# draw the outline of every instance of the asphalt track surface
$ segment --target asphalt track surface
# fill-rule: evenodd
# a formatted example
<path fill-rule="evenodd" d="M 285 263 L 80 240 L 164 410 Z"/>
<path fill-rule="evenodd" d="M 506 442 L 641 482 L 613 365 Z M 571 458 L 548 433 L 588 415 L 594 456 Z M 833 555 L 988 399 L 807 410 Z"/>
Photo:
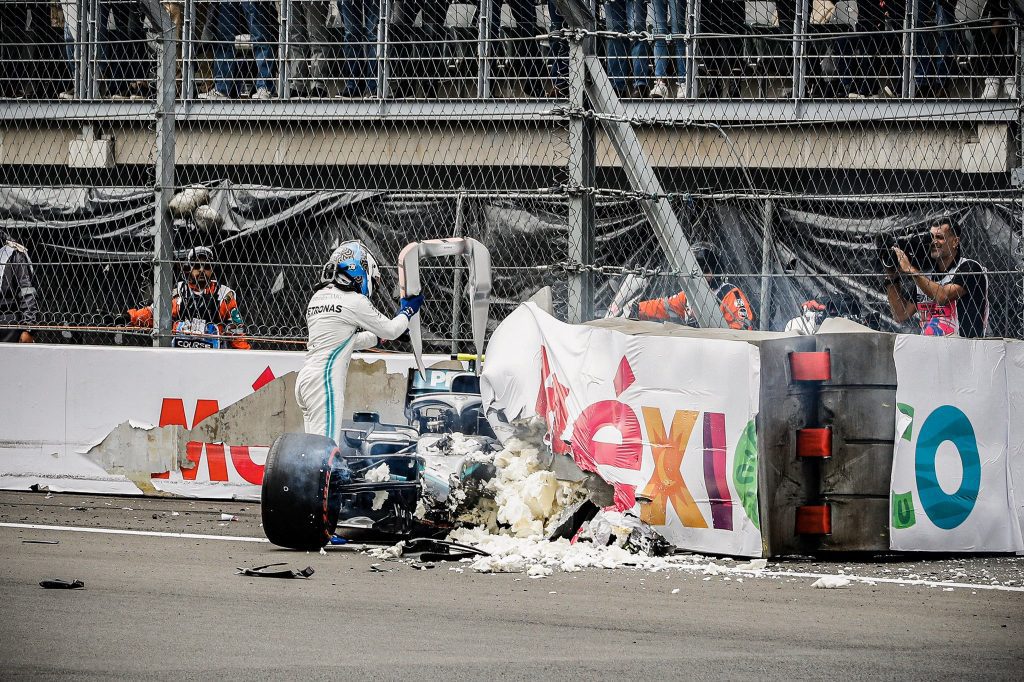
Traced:
<path fill-rule="evenodd" d="M 998 557 L 826 562 L 797 560 L 769 563 L 770 576 L 745 578 L 676 571 L 592 570 L 532 580 L 521 574 L 456 573 L 445 563 L 424 571 L 402 562 L 385 562 L 349 549 L 325 554 L 288 552 L 260 541 L 259 504 L 0 492 L 0 679 L 531 679 L 632 679 L 747 678 L 1021 679 L 1024 673 L 1022 559 Z M 234 568 L 274 562 L 316 569 L 310 580 L 254 578 L 237 575 Z M 827 590 L 811 588 L 814 577 L 793 577 L 786 572 L 860 575 L 887 581 Z M 84 590 L 47 590 L 37 584 L 45 578 L 81 579 Z M 907 585 L 917 579 L 953 581 L 966 587 Z M 221 521 L 224 512 L 239 520 Z"/>

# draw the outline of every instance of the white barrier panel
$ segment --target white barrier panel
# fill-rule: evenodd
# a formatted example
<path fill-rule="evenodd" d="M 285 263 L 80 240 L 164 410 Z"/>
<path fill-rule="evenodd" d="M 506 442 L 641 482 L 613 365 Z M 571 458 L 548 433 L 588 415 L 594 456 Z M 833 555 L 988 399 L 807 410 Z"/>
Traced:
<path fill-rule="evenodd" d="M 545 419 L 554 452 L 571 455 L 582 469 L 596 472 L 615 486 L 616 508 L 633 512 L 678 547 L 697 551 L 759 557 L 762 551 L 757 509 L 757 448 L 754 421 L 758 408 L 760 367 L 758 349 L 743 342 L 692 338 L 632 336 L 609 330 L 561 323 L 532 304 L 521 305 L 497 328 L 488 344 L 481 388 L 486 409 L 500 410 L 508 420 L 538 415 Z"/>
<path fill-rule="evenodd" d="M 23 489 L 35 484 L 57 491 L 106 493 L 134 495 L 143 493 L 138 483 L 107 471 L 85 454 L 120 424 L 129 420 L 140 425 L 179 425 L 190 429 L 205 417 L 232 404 L 279 376 L 301 368 L 304 352 L 286 352 L 94 347 L 29 344 L 2 344 L 0 351 L 5 386 L 0 396 L 0 489 Z M 147 484 L 159 491 L 211 498 L 258 498 L 268 443 L 220 444 L 189 444 L 189 457 L 197 459 L 197 467 L 155 474 Z M 410 355 L 355 354 L 370 362 L 384 359 L 389 372 L 404 372 L 415 365 Z"/>
<path fill-rule="evenodd" d="M 1007 452 L 1010 420 L 1005 342 L 900 335 L 896 340 L 894 354 L 897 377 L 897 418 L 890 501 L 890 548 L 895 550 L 996 552 L 1015 551 L 1020 540 L 1015 515 L 1011 510 Z"/>
<path fill-rule="evenodd" d="M 1006 345 L 1006 365 L 1009 413 L 1008 418 L 1008 468 L 1010 480 L 1010 505 L 1013 512 L 1011 517 L 1017 542 L 1015 549 L 1019 554 L 1024 554 L 1024 342 L 1007 340 Z"/>

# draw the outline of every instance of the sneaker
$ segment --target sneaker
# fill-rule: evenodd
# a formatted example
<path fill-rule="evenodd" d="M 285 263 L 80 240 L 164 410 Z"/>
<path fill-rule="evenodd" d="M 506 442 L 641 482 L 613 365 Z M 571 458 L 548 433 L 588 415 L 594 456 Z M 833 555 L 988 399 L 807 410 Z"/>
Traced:
<path fill-rule="evenodd" d="M 198 99 L 217 101 L 229 100 L 230 98 L 216 89 L 212 89 L 198 95 Z"/>
<path fill-rule="evenodd" d="M 846 94 L 846 98 L 849 99 L 859 100 L 868 98 L 864 95 L 856 91 L 852 91 Z"/>
<path fill-rule="evenodd" d="M 61 100 L 75 100 L 75 95 L 73 91 L 67 91 L 59 93 L 58 98 Z"/>
<path fill-rule="evenodd" d="M 893 89 L 889 86 L 885 85 L 882 89 L 878 95 L 878 97 L 888 99 L 892 99 L 897 97 Z"/>
<path fill-rule="evenodd" d="M 1017 99 L 1017 80 L 1013 77 L 1009 77 L 1004 80 L 1004 86 L 1005 92 L 1007 97 L 1011 99 Z"/>
<path fill-rule="evenodd" d="M 269 89 L 265 87 L 260 87 L 251 95 L 252 99 L 257 100 L 269 100 L 273 98 Z"/>
<path fill-rule="evenodd" d="M 983 99 L 998 99 L 1000 86 L 999 79 L 995 77 L 986 77 L 984 83 L 984 88 L 980 97 Z"/>
<path fill-rule="evenodd" d="M 681 82 L 677 85 L 676 94 L 676 99 L 687 99 L 686 87 L 685 83 Z"/>
<path fill-rule="evenodd" d="M 651 89 L 649 94 L 651 98 L 662 99 L 667 98 L 668 94 L 667 84 L 663 81 L 665 80 L 657 79 Z"/>

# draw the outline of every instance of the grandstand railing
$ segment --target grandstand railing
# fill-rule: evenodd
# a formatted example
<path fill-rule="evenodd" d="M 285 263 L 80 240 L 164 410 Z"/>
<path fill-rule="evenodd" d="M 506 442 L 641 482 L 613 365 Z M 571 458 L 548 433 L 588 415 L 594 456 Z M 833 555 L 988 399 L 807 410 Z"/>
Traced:
<path fill-rule="evenodd" d="M 287 115 L 288 109 L 277 105 L 292 100 L 369 100 L 565 99 L 568 41 L 554 2 L 515 1 L 499 6 L 491 0 L 443 3 L 443 7 L 413 0 L 346 1 L 330 27 L 329 0 L 182 0 L 165 3 L 178 29 L 177 92 L 181 102 L 199 102 L 219 85 L 228 91 L 225 106 L 242 100 Z M 617 8 L 624 0 L 596 4 L 599 50 L 606 55 L 610 74 L 628 72 L 618 93 L 625 98 L 651 101 L 657 62 L 664 64 L 664 104 L 678 108 L 680 100 L 732 100 L 785 101 L 870 99 L 892 104 L 936 99 L 969 102 L 987 94 L 988 102 L 1020 99 L 1020 87 L 1006 88 L 1007 79 L 1016 83 L 1019 55 L 1018 20 L 987 9 L 983 1 L 960 2 L 954 15 L 936 15 L 926 0 L 892 3 L 894 16 L 858 15 L 855 0 L 826 3 L 804 0 L 793 3 L 748 1 L 742 17 L 725 17 L 725 4 L 699 0 L 665 2 L 682 15 L 680 22 L 655 16 L 655 5 L 644 4 L 628 27 L 617 22 Z M 35 0 L 3 5 L 2 42 L 5 68 L 0 71 L 0 97 L 26 101 L 94 102 L 98 101 L 143 102 L 155 97 L 155 31 L 134 0 Z M 252 100 L 262 70 L 271 98 Z M 370 25 L 357 26 L 348 8 L 359 8 Z M 792 108 L 775 106 L 772 111 L 800 115 Z M 1001 81 L 995 91 L 986 79 Z M 724 116 L 737 107 L 723 106 Z"/>

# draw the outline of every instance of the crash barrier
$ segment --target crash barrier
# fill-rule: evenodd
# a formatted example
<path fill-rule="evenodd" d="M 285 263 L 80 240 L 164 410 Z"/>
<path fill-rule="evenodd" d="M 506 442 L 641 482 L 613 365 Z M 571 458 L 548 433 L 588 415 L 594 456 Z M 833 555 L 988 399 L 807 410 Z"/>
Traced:
<path fill-rule="evenodd" d="M 865 332 L 797 337 L 613 320 L 583 326 L 563 324 L 531 304 L 522 306 L 493 333 L 481 386 L 497 434 L 521 417 L 540 417 L 546 422 L 554 472 L 588 470 L 612 484 L 607 503 L 634 514 L 681 549 L 749 556 L 857 550 L 1021 551 L 1024 475 L 1024 343 L 896 336 Z M 37 486 L 57 491 L 257 498 L 268 446 L 281 433 L 301 431 L 301 420 L 292 397 L 301 354 L 26 345 L 2 349 L 8 389 L 0 398 L 0 488 L 21 489 Z M 352 364 L 345 403 L 355 412 L 377 412 L 383 422 L 402 423 L 407 404 L 429 399 L 433 374 L 421 379 L 411 356 L 365 356 Z M 476 421 L 479 413 L 466 405 L 459 422 Z M 425 404 L 419 415 L 428 422 L 441 418 Z M 365 454 L 374 455 L 381 444 L 364 439 Z M 457 375 L 437 374 L 452 392 Z"/>
<path fill-rule="evenodd" d="M 766 516 L 766 549 L 772 555 L 800 552 L 912 550 L 1021 552 L 1020 516 L 1024 500 L 1013 492 L 1024 484 L 1022 451 L 1020 385 L 1024 363 L 1021 343 L 1001 340 L 979 341 L 870 333 L 827 334 L 761 343 L 763 409 L 759 417 L 761 468 L 764 474 L 762 507 Z"/>
<path fill-rule="evenodd" d="M 904 550 L 949 551 L 1024 551 L 1019 522 L 1024 506 L 1024 473 L 1024 343 L 998 340 L 978 341 L 881 334 L 868 330 L 807 336 L 692 329 L 669 324 L 607 320 L 581 326 L 565 325 L 527 304 L 519 308 L 493 334 L 481 383 L 484 403 L 494 420 L 506 423 L 535 416 L 545 420 L 554 455 L 572 458 L 581 469 L 593 471 L 615 487 L 615 507 L 639 516 L 672 543 L 686 549 L 741 555 Z"/>
<path fill-rule="evenodd" d="M 883 551 L 888 549 L 888 502 L 895 430 L 896 374 L 893 356 L 894 335 L 869 333 L 865 334 L 824 334 L 796 339 L 769 340 L 761 344 L 763 409 L 759 420 L 767 549 L 770 554 L 829 551 Z"/>
<path fill-rule="evenodd" d="M 268 447 L 280 433 L 302 431 L 302 419 L 294 398 L 294 373 L 301 367 L 305 353 L 75 346 L 23 344 L 0 346 L 4 370 L 4 389 L 0 394 L 0 488 L 22 490 L 37 487 L 57 491 L 130 495 L 171 494 L 195 497 L 258 499 Z M 356 353 L 350 368 L 345 403 L 352 411 L 377 412 L 384 421 L 404 420 L 405 397 L 409 389 L 409 370 L 416 365 L 411 355 Z M 431 364 L 443 358 L 427 356 Z"/>

